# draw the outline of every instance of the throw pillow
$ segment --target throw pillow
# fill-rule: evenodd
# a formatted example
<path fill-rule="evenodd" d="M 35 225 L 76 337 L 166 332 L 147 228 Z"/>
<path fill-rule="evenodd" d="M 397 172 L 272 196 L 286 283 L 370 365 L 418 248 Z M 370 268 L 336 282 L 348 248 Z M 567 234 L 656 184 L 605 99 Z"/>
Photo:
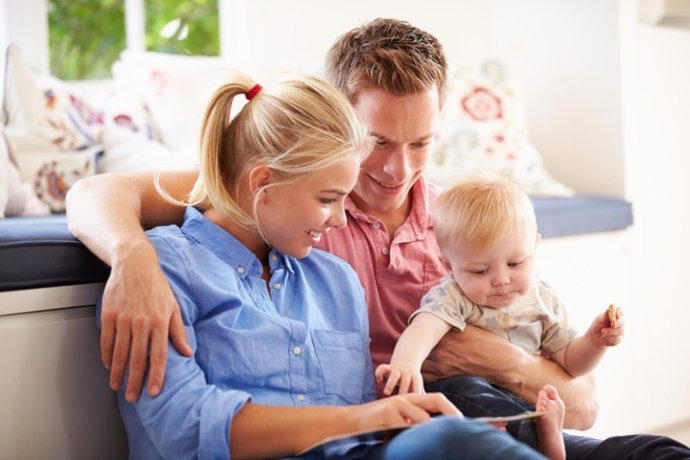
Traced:
<path fill-rule="evenodd" d="M 33 71 L 25 61 L 18 47 L 11 45 L 7 48 L 3 106 L 6 120 L 5 133 L 15 149 L 22 179 L 33 185 L 35 194 L 54 212 L 64 212 L 66 194 L 72 184 L 80 178 L 97 172 L 97 161 L 102 151 L 100 140 L 104 121 L 102 113 L 93 109 L 63 82 L 56 78 Z"/>
<path fill-rule="evenodd" d="M 44 75 L 33 71 L 24 59 L 18 47 L 10 44 L 6 53 L 6 72 L 4 86 L 4 108 L 6 119 L 6 132 L 20 154 L 26 151 L 71 151 L 90 147 L 98 143 L 103 123 L 103 114 L 95 111 L 83 100 L 71 91 L 64 82 L 49 75 Z"/>
<path fill-rule="evenodd" d="M 12 147 L 4 132 L 0 131 L 0 218 L 14 216 L 29 216 L 44 215 L 50 212 L 47 206 L 38 200 L 28 183 L 22 181 L 19 174 L 17 161 Z"/>
<path fill-rule="evenodd" d="M 573 191 L 551 177 L 544 167 L 541 155 L 528 139 L 523 103 L 520 91 L 513 79 L 508 65 L 502 60 L 486 60 L 477 65 L 462 65 L 449 74 L 448 95 L 445 107 L 440 116 L 438 136 L 426 173 L 431 181 L 445 187 L 464 177 L 498 173 L 511 178 L 523 186 L 527 193 L 534 196 L 571 196 Z"/>
<path fill-rule="evenodd" d="M 204 110 L 212 94 L 222 83 L 226 82 L 229 74 L 228 66 L 220 57 L 188 56 L 151 52 L 139 52 L 125 50 L 118 61 L 113 66 L 113 76 L 116 85 L 126 88 L 138 96 L 148 108 L 160 131 L 163 143 L 174 150 L 186 149 L 195 160 L 198 142 L 198 130 Z"/>

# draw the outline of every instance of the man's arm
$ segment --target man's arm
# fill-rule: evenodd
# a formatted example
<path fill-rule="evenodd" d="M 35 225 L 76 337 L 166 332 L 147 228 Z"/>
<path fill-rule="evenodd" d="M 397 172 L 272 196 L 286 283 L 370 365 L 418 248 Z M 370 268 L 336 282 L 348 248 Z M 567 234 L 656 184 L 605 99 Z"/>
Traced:
<path fill-rule="evenodd" d="M 181 223 L 185 209 L 166 202 L 155 189 L 153 180 L 155 173 L 150 171 L 125 174 L 104 174 L 79 180 L 67 195 L 67 211 L 69 230 L 97 256 L 113 268 L 104 291 L 101 321 L 101 357 L 105 366 L 110 369 L 110 385 L 114 390 L 121 387 L 129 358 L 129 374 L 126 398 L 131 401 L 138 399 L 144 381 L 149 341 L 151 342 L 148 390 L 151 395 L 158 395 L 164 380 L 168 335 L 180 353 L 190 357 L 192 352 L 187 342 L 177 303 L 164 275 L 160 270 L 155 252 L 144 233 L 142 226 L 149 228 L 157 225 Z M 191 190 L 199 170 L 165 172 L 161 177 L 161 184 L 173 197 L 182 198 Z"/>
<path fill-rule="evenodd" d="M 580 430 L 591 428 L 595 420 L 598 410 L 593 376 L 589 375 L 573 378 L 556 363 L 548 359 L 530 354 L 491 333 L 469 325 L 463 332 L 453 329 L 446 334 L 424 363 L 423 372 L 426 382 L 455 375 L 473 375 L 480 376 L 515 393 L 527 401 L 534 403 L 540 389 L 547 383 L 555 386 L 566 405 L 565 427 Z"/>

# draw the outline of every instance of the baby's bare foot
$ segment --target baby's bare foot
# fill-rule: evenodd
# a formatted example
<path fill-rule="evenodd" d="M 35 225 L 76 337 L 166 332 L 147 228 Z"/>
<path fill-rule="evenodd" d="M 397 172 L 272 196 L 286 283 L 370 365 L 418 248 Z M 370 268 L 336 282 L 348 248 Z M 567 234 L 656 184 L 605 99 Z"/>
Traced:
<path fill-rule="evenodd" d="M 539 393 L 536 405 L 536 411 L 545 415 L 536 419 L 536 424 L 539 448 L 544 455 L 553 460 L 561 460 L 565 459 L 565 449 L 562 432 L 565 413 L 565 406 L 558 394 L 556 388 L 550 385 L 545 385 Z"/>

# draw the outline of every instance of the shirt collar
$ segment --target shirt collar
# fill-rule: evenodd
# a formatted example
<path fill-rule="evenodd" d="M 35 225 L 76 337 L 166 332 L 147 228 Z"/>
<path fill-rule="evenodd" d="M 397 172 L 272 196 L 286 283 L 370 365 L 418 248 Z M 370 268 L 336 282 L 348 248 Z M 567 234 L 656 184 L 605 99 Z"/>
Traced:
<path fill-rule="evenodd" d="M 186 208 L 182 232 L 202 245 L 207 248 L 219 258 L 235 268 L 243 279 L 250 274 L 256 276 L 261 276 L 263 271 L 262 264 L 255 254 L 230 233 L 220 227 L 204 216 L 199 210 L 191 206 Z M 271 272 L 284 267 L 293 273 L 293 268 L 289 257 L 272 248 L 269 254 L 269 265 Z"/>

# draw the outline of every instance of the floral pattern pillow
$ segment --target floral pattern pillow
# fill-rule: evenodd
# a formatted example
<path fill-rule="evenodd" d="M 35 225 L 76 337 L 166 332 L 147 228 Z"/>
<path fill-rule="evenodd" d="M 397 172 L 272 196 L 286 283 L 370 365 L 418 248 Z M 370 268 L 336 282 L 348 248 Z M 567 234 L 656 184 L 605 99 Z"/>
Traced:
<path fill-rule="evenodd" d="M 100 145 L 104 120 L 103 113 L 94 109 L 85 101 L 73 93 L 65 83 L 54 77 L 36 72 L 31 69 L 16 46 L 10 45 L 7 51 L 3 107 L 6 120 L 4 131 L 16 151 L 22 179 L 33 184 L 34 193 L 54 212 L 62 212 L 65 208 L 65 196 L 70 187 L 80 178 L 97 172 L 97 161 L 102 150 Z"/>
<path fill-rule="evenodd" d="M 573 194 L 572 190 L 552 178 L 545 169 L 540 154 L 528 139 L 524 112 L 520 93 L 510 76 L 507 64 L 498 60 L 488 60 L 476 65 L 462 65 L 449 75 L 447 103 L 440 116 L 438 137 L 426 173 L 429 179 L 441 186 L 448 186 L 465 177 L 486 174 L 498 174 L 509 177 L 521 184 L 527 193 L 534 196 L 568 196 Z"/>

